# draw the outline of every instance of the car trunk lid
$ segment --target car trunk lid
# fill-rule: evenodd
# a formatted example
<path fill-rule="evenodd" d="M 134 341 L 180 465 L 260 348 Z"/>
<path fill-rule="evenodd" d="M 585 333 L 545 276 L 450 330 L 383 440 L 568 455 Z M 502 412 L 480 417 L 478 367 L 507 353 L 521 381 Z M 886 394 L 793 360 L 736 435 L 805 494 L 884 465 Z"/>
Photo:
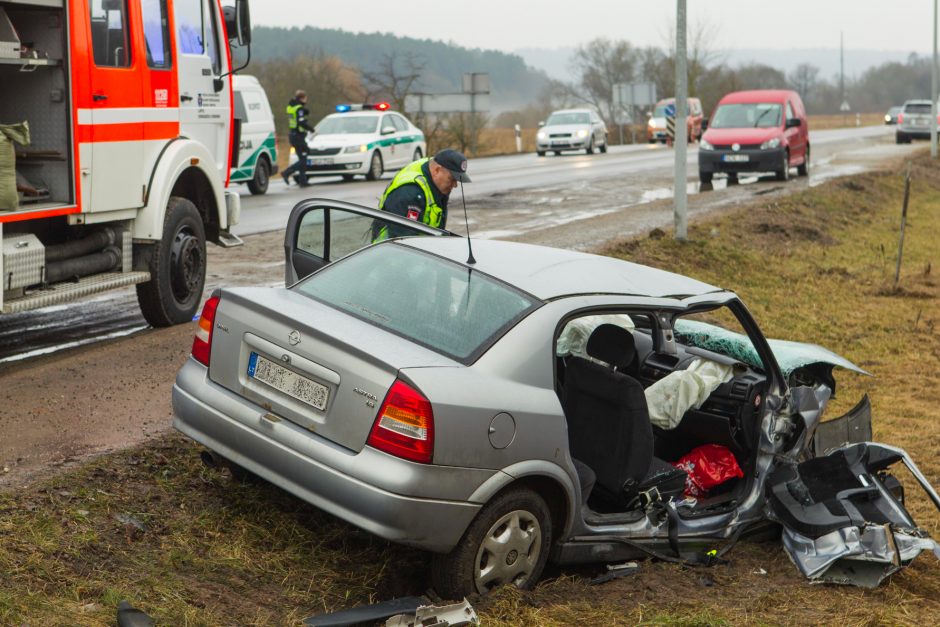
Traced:
<path fill-rule="evenodd" d="M 223 291 L 216 315 L 209 374 L 211 380 L 258 405 L 260 414 L 271 413 L 275 419 L 286 419 L 353 451 L 359 451 L 365 443 L 383 399 L 402 367 L 455 366 L 455 362 L 441 355 L 316 301 L 285 289 L 255 288 L 238 288 Z"/>

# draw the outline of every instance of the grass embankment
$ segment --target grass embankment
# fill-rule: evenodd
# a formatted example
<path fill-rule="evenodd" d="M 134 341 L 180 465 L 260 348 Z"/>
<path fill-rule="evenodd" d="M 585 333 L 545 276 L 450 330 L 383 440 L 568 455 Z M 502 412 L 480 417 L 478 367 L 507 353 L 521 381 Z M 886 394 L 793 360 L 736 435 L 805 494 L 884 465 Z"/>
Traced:
<path fill-rule="evenodd" d="M 294 624 L 309 614 L 426 590 L 427 556 L 382 542 L 304 504 L 267 484 L 239 484 L 227 472 L 202 467 L 197 447 L 174 435 L 157 444 L 102 458 L 78 470 L 21 491 L 0 496 L 0 624 L 112 625 L 118 600 L 125 598 L 158 618 L 159 625 Z M 692 226 L 685 244 L 666 238 L 629 240 L 605 252 L 676 271 L 739 291 L 768 336 L 821 343 L 853 360 L 877 377 L 841 376 L 839 395 L 830 416 L 852 404 L 864 390 L 873 395 L 875 439 L 908 448 L 934 485 L 940 485 L 940 385 L 940 345 L 937 267 L 940 255 L 940 173 L 925 160 L 916 162 L 901 283 L 895 291 L 893 274 L 903 182 L 900 170 L 837 180 L 790 196 L 756 203 Z M 662 624 L 935 624 L 940 612 L 940 564 L 927 554 L 875 591 L 806 584 L 777 543 L 740 543 L 730 554 L 731 564 L 706 570 L 642 561 L 638 575 L 592 588 L 583 576 L 599 569 L 554 572 L 532 593 L 506 589 L 489 598 L 473 600 L 487 625 Z M 940 537 L 940 518 L 908 478 L 908 501 L 915 518 L 936 537 Z"/>

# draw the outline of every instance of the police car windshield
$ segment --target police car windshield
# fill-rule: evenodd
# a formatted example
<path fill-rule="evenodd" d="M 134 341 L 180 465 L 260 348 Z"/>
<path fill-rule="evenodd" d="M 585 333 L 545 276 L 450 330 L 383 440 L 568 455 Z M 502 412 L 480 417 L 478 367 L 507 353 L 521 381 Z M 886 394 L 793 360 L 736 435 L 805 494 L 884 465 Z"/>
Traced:
<path fill-rule="evenodd" d="M 586 113 L 576 113 L 570 112 L 568 113 L 555 113 L 550 116 L 546 123 L 546 126 L 558 125 L 581 124 L 590 124 L 590 116 Z"/>
<path fill-rule="evenodd" d="M 718 107 L 710 124 L 710 128 L 747 128 L 756 127 L 765 128 L 776 127 L 781 124 L 782 106 L 776 103 L 749 103 L 745 104 L 726 104 Z"/>
<path fill-rule="evenodd" d="M 317 127 L 317 133 L 321 135 L 334 134 L 363 134 L 376 133 L 376 129 L 378 121 L 378 116 L 348 115 L 338 115 L 324 119 Z"/>

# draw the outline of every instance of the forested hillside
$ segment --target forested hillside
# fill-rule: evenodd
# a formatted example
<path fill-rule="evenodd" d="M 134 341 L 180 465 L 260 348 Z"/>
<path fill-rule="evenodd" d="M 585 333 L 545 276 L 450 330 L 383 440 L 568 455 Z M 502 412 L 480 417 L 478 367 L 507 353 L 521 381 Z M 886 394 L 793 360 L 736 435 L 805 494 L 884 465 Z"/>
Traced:
<path fill-rule="evenodd" d="M 289 28 L 257 26 L 253 29 L 252 60 L 269 68 L 272 61 L 335 56 L 346 64 L 366 73 L 380 70 L 385 59 L 390 55 L 402 60 L 410 58 L 422 66 L 419 79 L 414 87 L 415 91 L 441 92 L 460 89 L 461 75 L 466 72 L 488 72 L 491 78 L 493 107 L 499 109 L 511 108 L 525 105 L 535 99 L 548 83 L 547 77 L 541 72 L 528 67 L 520 56 L 491 50 L 469 49 L 441 41 L 422 40 L 377 33 L 351 33 L 346 31 L 308 27 Z M 305 89 L 314 90 L 316 86 L 310 85 Z"/>

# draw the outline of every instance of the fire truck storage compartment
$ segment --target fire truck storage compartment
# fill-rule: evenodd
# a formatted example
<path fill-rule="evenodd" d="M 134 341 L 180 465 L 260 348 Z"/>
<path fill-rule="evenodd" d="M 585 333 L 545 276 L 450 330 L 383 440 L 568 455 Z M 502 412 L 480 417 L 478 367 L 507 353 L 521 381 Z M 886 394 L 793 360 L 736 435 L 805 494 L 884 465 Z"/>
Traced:
<path fill-rule="evenodd" d="M 6 19 L 15 32 L 22 48 L 15 57 L 0 54 L 0 124 L 28 123 L 31 141 L 29 146 L 15 145 L 18 188 L 29 188 L 19 193 L 20 210 L 30 210 L 74 203 L 73 160 L 70 135 L 70 96 L 69 92 L 65 14 L 62 0 L 0 0 L 0 24 Z"/>

